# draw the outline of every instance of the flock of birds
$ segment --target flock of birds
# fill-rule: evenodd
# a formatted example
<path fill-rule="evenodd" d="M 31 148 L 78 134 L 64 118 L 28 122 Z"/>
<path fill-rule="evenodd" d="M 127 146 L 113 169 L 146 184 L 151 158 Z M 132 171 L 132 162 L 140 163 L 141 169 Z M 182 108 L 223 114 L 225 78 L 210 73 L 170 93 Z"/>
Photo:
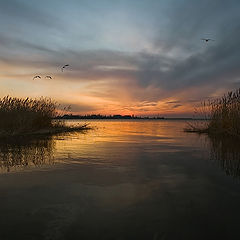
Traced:
<path fill-rule="evenodd" d="M 208 38 L 202 38 L 201 40 L 206 42 L 207 43 L 210 41 L 215 41 L 215 40 Z M 66 67 L 69 67 L 69 64 L 65 64 L 65 65 L 61 67 L 61 71 L 63 72 Z M 33 77 L 33 80 L 37 79 L 41 79 L 41 76 L 37 75 Z M 48 75 L 49 76 L 45 76 L 45 79 L 54 79 L 52 77 Z"/>
<path fill-rule="evenodd" d="M 63 72 L 66 67 L 69 67 L 69 64 L 65 64 L 65 65 L 61 67 L 61 71 Z M 41 79 L 42 77 L 38 75 L 37 75 L 33 77 L 33 80 L 37 79 Z M 45 76 L 45 79 L 54 79 L 52 77 L 48 75 L 49 76 Z"/>

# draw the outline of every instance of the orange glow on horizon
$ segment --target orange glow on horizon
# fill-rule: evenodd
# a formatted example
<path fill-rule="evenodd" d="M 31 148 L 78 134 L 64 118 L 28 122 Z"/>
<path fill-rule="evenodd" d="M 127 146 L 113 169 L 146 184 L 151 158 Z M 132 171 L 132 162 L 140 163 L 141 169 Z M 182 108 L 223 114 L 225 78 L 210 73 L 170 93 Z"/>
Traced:
<path fill-rule="evenodd" d="M 2 71 L 0 75 L 0 81 L 1 85 L 0 94 L 0 98 L 7 95 L 19 97 L 28 97 L 37 98 L 42 96 L 51 98 L 55 100 L 63 106 L 72 106 L 71 114 L 88 115 L 94 114 L 109 115 L 119 115 L 152 116 L 193 116 L 194 108 L 198 102 L 192 102 L 187 99 L 197 96 L 200 100 L 202 92 L 206 91 L 206 88 L 200 89 L 194 88 L 182 90 L 179 92 L 173 92 L 154 87 L 150 85 L 146 88 L 140 87 L 134 79 L 128 80 L 111 77 L 107 78 L 87 79 L 70 75 L 68 73 L 62 74 L 60 71 L 55 73 L 52 80 L 46 79 L 43 77 L 49 74 L 50 70 L 43 71 L 39 75 L 43 76 L 42 79 L 33 80 L 32 77 L 36 71 L 34 66 L 30 66 L 23 69 L 16 64 L 0 63 L 0 68 Z M 174 97 L 170 97 L 167 95 L 174 95 Z M 216 93 L 219 94 L 219 89 Z"/>

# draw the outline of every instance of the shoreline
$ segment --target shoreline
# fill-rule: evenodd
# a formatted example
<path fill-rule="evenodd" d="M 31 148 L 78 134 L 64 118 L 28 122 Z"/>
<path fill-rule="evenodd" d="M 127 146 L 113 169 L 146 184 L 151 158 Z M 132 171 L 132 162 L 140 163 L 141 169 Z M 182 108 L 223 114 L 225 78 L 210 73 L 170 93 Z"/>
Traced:
<path fill-rule="evenodd" d="M 93 128 L 87 125 L 89 124 L 83 124 L 85 125 L 77 126 L 65 126 L 48 128 L 37 130 L 22 132 L 23 131 L 7 132 L 3 132 L 5 131 L 0 132 L 0 138 L 7 138 L 16 137 L 35 136 L 47 136 L 57 134 L 68 133 L 82 131 L 86 131 L 91 129 Z"/>

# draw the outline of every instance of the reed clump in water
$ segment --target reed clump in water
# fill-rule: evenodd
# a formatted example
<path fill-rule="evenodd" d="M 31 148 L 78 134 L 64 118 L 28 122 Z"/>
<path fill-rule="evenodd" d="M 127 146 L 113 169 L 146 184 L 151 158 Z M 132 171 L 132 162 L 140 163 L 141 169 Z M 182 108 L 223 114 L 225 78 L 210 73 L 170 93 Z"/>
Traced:
<path fill-rule="evenodd" d="M 211 134 L 219 134 L 236 136 L 240 136 L 240 89 L 233 91 L 229 92 L 222 97 L 217 99 L 211 100 L 202 104 L 200 111 L 204 112 L 205 117 L 207 121 L 204 127 L 192 126 L 186 131 L 205 132 Z"/>
<path fill-rule="evenodd" d="M 238 90 L 230 92 L 219 99 L 216 100 L 212 102 L 211 107 L 211 119 L 209 123 L 209 131 L 213 132 L 226 134 L 240 136 L 240 89 L 238 89 Z"/>
<path fill-rule="evenodd" d="M 58 115 L 57 105 L 58 106 L 56 102 L 49 98 L 41 98 L 37 99 L 27 98 L 20 98 L 14 97 L 6 96 L 0 99 L 0 135 L 16 135 L 20 134 L 43 133 L 51 133 L 64 131 L 73 130 L 73 128 L 67 127 L 61 122 L 56 121 L 52 120 Z"/>

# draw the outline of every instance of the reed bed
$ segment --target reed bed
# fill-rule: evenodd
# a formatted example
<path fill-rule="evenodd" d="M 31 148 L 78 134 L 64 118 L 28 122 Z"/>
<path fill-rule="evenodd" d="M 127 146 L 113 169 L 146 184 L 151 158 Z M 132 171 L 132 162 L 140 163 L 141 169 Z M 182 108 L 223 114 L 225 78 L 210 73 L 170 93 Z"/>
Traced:
<path fill-rule="evenodd" d="M 223 96 L 223 97 L 212 102 L 211 107 L 211 120 L 209 123 L 209 130 L 212 132 L 228 134 L 233 135 L 240 136 L 240 89 L 237 89 L 239 90 L 229 92 L 229 93 Z"/>
<path fill-rule="evenodd" d="M 187 131 L 200 132 L 205 132 L 211 134 L 216 134 L 236 136 L 240 137 L 240 89 L 229 92 L 220 98 L 207 101 L 209 102 L 203 102 L 201 106 L 197 111 L 199 113 L 205 118 L 205 125 L 201 126 L 193 125 L 186 129 Z"/>
<path fill-rule="evenodd" d="M 68 127 L 61 121 L 52 120 L 59 115 L 58 104 L 50 98 L 41 98 L 37 99 L 27 98 L 21 98 L 6 96 L 0 99 L 0 136 L 11 135 L 25 134 L 38 133 L 44 134 L 45 133 L 64 132 L 76 130 L 80 130 L 86 128 L 86 126 L 81 126 L 76 128 Z"/>

